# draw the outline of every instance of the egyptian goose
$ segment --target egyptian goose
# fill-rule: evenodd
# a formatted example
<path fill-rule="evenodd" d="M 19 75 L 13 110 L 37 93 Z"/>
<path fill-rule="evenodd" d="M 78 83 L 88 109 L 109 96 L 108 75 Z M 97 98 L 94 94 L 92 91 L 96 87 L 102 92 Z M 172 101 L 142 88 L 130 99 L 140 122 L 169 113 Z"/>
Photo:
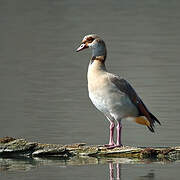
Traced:
<path fill-rule="evenodd" d="M 159 120 L 148 110 L 141 99 L 137 94 L 130 84 L 124 79 L 119 76 L 113 74 L 108 72 L 105 65 L 106 55 L 107 54 L 105 42 L 101 38 L 95 34 L 91 34 L 85 36 L 82 41 L 81 45 L 79 47 L 76 51 L 78 52 L 84 50 L 82 49 L 91 48 L 92 50 L 92 57 L 89 63 L 87 76 L 88 82 L 88 87 L 89 97 L 96 108 L 104 114 L 110 123 L 110 134 L 109 143 L 107 146 L 111 148 L 118 147 L 122 146 L 121 141 L 121 130 L 122 126 L 121 124 L 121 120 L 128 119 L 137 123 L 143 125 L 147 126 L 150 131 L 154 133 L 154 123 L 156 122 L 160 124 Z M 115 122 L 118 122 L 116 127 L 117 131 L 117 140 L 115 144 L 114 139 L 114 132 Z"/>

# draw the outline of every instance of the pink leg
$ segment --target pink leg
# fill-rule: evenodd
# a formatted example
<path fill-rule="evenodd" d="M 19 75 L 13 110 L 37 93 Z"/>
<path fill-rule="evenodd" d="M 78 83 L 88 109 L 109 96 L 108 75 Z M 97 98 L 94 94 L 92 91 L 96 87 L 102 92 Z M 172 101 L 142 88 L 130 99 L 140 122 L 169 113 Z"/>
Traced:
<path fill-rule="evenodd" d="M 115 146 L 114 139 L 114 129 L 115 125 L 113 121 L 110 121 L 110 128 L 109 126 L 110 130 L 110 135 L 109 140 L 109 144 L 104 145 L 107 147 L 114 147 Z"/>
<path fill-rule="evenodd" d="M 111 121 L 110 124 L 110 135 L 109 142 L 109 146 L 111 146 L 115 145 L 114 140 L 114 128 L 115 126 L 113 121 Z"/>
<path fill-rule="evenodd" d="M 121 141 L 121 131 L 122 127 L 121 122 L 118 122 L 117 127 L 117 141 L 116 146 L 120 146 L 118 147 L 122 146 Z"/>

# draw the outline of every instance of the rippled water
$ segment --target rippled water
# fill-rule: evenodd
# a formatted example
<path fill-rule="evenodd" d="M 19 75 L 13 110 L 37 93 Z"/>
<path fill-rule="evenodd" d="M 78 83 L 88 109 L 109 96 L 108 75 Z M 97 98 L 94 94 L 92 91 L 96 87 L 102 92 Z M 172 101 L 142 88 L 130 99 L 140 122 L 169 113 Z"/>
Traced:
<path fill-rule="evenodd" d="M 155 135 L 143 127 L 129 122 L 123 122 L 123 144 L 133 146 L 180 146 L 180 122 L 179 118 L 180 114 L 180 83 L 179 79 L 180 71 L 180 10 L 180 2 L 176 0 L 148 0 L 104 1 L 64 0 L 10 1 L 0 0 L 0 34 L 1 38 L 0 45 L 0 123 L 0 136 L 8 136 L 23 137 L 31 141 L 66 144 L 81 142 L 86 142 L 90 144 L 103 144 L 108 142 L 108 122 L 93 106 L 88 98 L 87 91 L 86 72 L 91 53 L 87 50 L 81 53 L 75 53 L 76 49 L 84 35 L 91 33 L 97 33 L 105 40 L 108 51 L 107 67 L 110 71 L 123 76 L 133 85 L 148 107 L 158 118 L 163 126 L 157 126 Z M 77 166 L 52 164 L 43 166 L 35 165 L 31 162 L 23 161 L 26 172 L 22 174 L 18 171 L 3 171 L 5 166 L 1 163 L 4 179 L 13 177 L 31 179 L 109 179 L 108 163 L 96 165 Z M 125 164 L 119 163 L 121 179 L 178 179 L 179 167 L 178 163 Z M 29 164 L 34 167 L 27 171 Z"/>

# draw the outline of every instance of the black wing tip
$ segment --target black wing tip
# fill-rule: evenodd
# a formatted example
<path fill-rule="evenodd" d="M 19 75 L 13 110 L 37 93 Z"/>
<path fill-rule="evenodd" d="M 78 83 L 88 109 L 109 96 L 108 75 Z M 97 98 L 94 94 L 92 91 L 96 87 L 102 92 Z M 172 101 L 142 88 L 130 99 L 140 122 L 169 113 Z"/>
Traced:
<path fill-rule="evenodd" d="M 153 122 L 157 122 L 160 126 L 161 125 L 160 121 L 151 113 L 150 112 L 150 117 L 155 121 Z"/>
<path fill-rule="evenodd" d="M 157 119 L 156 118 L 156 123 L 157 121 L 160 126 L 161 124 L 161 122 Z"/>
<path fill-rule="evenodd" d="M 160 126 L 161 124 L 159 120 L 156 119 L 158 118 L 153 118 L 154 122 L 151 124 L 149 125 L 151 126 L 147 126 L 149 130 L 153 133 L 155 133 L 154 126 L 155 128 L 154 123 L 157 122 Z"/>
<path fill-rule="evenodd" d="M 155 132 L 152 126 L 147 126 L 149 130 L 153 133 L 155 133 Z"/>

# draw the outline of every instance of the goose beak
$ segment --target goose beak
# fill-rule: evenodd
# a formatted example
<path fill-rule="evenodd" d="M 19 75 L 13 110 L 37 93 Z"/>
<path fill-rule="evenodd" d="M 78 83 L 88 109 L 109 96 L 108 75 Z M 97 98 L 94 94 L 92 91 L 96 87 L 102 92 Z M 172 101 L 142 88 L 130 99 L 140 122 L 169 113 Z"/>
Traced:
<path fill-rule="evenodd" d="M 88 48 L 88 46 L 84 43 L 83 43 L 77 48 L 76 52 L 78 52 L 84 49 Z"/>

